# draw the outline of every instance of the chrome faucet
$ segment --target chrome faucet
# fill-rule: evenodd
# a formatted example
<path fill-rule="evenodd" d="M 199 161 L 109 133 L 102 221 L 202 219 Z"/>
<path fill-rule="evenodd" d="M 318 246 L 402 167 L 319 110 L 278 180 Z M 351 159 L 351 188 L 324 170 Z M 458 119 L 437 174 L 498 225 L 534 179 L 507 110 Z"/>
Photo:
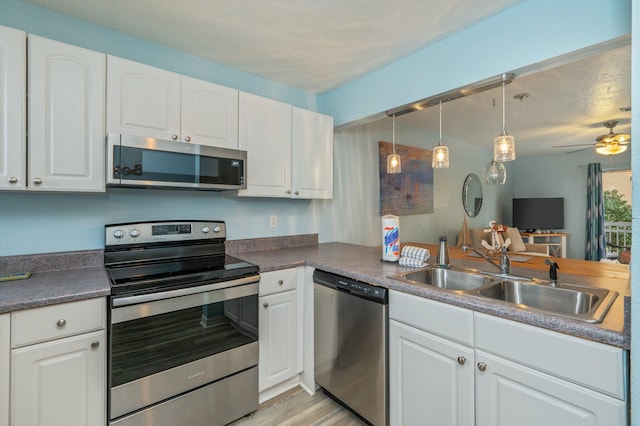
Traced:
<path fill-rule="evenodd" d="M 462 248 L 465 254 L 467 250 L 471 250 L 486 260 L 491 264 L 500 270 L 502 275 L 509 275 L 511 262 L 509 257 L 507 253 L 507 248 L 502 246 L 501 251 L 501 256 L 499 265 L 480 251 L 473 246 L 463 245 Z"/>

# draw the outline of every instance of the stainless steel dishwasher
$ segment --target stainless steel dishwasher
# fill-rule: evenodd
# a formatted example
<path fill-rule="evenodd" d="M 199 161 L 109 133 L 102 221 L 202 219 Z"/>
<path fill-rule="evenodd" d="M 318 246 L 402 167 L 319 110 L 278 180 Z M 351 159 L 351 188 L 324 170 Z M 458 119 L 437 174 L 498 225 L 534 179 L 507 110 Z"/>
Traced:
<path fill-rule="evenodd" d="M 369 423 L 378 426 L 388 425 L 388 292 L 386 288 L 374 286 L 324 271 L 316 270 L 314 274 L 314 345 L 315 381 L 330 396 L 349 408 Z"/>

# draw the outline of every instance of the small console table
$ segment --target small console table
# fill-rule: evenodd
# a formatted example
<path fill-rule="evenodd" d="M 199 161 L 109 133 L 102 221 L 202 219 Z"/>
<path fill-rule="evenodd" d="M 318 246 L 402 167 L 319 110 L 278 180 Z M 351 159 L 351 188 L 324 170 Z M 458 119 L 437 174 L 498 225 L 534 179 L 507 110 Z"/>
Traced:
<path fill-rule="evenodd" d="M 566 245 L 567 233 L 520 233 L 524 239 L 526 237 L 528 243 L 536 243 L 536 238 L 539 239 L 543 238 L 543 241 L 538 241 L 538 243 L 543 243 L 548 245 L 549 249 L 549 253 L 553 256 L 557 257 L 566 258 Z M 551 240 L 551 238 L 556 238 L 556 240 Z"/>

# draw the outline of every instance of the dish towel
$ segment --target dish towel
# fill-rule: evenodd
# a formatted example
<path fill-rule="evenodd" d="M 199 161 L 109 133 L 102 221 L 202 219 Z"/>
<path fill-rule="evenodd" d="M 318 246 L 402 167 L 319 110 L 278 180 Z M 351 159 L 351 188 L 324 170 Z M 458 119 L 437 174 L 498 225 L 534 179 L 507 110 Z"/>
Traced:
<path fill-rule="evenodd" d="M 430 253 L 428 249 L 412 246 L 404 246 L 401 252 L 401 256 L 398 262 L 400 266 L 414 267 L 417 268 L 423 267 L 427 265 L 426 261 L 429 259 Z"/>

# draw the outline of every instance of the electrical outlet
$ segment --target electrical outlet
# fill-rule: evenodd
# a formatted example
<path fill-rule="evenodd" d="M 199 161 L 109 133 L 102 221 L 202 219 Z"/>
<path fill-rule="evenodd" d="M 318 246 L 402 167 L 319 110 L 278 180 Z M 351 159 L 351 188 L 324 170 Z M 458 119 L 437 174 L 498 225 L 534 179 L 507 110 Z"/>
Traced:
<path fill-rule="evenodd" d="M 276 215 L 272 215 L 270 218 L 270 224 L 271 228 L 277 228 L 278 224 L 278 219 Z"/>

